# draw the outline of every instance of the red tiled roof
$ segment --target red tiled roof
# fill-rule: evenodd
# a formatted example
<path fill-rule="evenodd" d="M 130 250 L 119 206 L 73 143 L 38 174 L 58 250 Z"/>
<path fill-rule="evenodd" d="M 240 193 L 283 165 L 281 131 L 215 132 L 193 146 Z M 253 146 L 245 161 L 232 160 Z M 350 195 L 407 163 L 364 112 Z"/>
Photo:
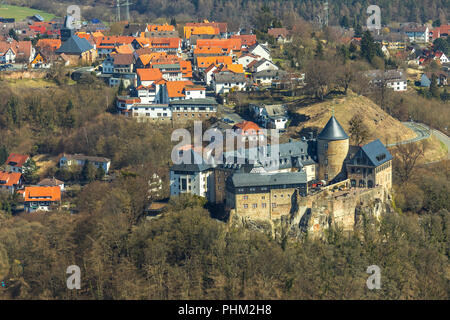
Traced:
<path fill-rule="evenodd" d="M 11 153 L 4 164 L 16 167 L 22 167 L 28 159 L 30 157 L 27 155 L 23 155 L 19 154 Z"/>
<path fill-rule="evenodd" d="M 248 134 L 252 135 L 262 133 L 262 131 L 259 126 L 255 123 L 250 121 L 244 121 L 235 125 L 234 125 L 233 129 L 236 130 L 242 130 L 241 133 L 241 134 L 250 135 Z"/>

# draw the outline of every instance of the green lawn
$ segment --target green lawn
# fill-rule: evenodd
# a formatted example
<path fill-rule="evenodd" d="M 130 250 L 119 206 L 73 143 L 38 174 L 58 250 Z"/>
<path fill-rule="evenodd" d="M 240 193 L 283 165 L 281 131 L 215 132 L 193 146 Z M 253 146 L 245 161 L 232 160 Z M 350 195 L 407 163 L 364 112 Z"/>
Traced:
<path fill-rule="evenodd" d="M 14 18 L 17 20 L 15 21 L 20 21 L 24 19 L 29 16 L 36 15 L 34 14 L 39 14 L 46 20 L 44 21 L 48 21 L 55 17 L 55 15 L 39 10 L 29 8 L 25 7 L 10 5 L 0 5 L 0 17 L 7 18 Z"/>

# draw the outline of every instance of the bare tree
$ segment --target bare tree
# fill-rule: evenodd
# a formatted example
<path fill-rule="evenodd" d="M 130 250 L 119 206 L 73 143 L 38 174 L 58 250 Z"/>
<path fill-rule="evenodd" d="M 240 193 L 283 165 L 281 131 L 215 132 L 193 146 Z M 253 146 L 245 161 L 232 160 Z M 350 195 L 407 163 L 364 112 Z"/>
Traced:
<path fill-rule="evenodd" d="M 364 143 L 364 141 L 368 139 L 369 134 L 369 130 L 365 123 L 364 123 L 361 115 L 360 114 L 356 114 L 350 119 L 349 123 L 350 127 L 349 130 L 352 142 L 356 145 L 360 145 Z"/>
<path fill-rule="evenodd" d="M 423 157 L 428 147 L 428 142 L 422 141 L 417 143 L 413 143 L 401 144 L 397 146 L 394 153 L 395 157 L 395 165 L 397 172 L 402 184 L 408 181 L 411 177 L 413 172 L 417 166 L 419 159 Z"/>

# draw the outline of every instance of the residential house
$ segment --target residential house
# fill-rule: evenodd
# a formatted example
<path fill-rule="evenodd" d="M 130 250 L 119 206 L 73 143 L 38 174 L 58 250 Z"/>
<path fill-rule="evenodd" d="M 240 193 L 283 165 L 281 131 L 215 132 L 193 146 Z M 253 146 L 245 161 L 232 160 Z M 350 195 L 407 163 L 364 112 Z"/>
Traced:
<path fill-rule="evenodd" d="M 426 26 L 419 26 L 417 27 L 407 27 L 403 30 L 409 38 L 410 43 L 411 42 L 422 43 L 428 43 L 430 38 L 429 37 L 429 28 Z"/>
<path fill-rule="evenodd" d="M 441 64 L 448 63 L 449 61 L 448 57 L 444 54 L 446 53 L 440 52 L 435 52 L 434 57 L 435 60 L 438 60 Z"/>
<path fill-rule="evenodd" d="M 163 75 L 160 69 L 156 68 L 152 68 L 150 69 L 138 69 L 136 70 L 137 76 L 137 86 L 143 85 L 144 86 L 149 86 L 153 84 L 155 82 L 159 80 L 163 79 Z"/>
<path fill-rule="evenodd" d="M 290 42 L 291 40 L 289 35 L 289 31 L 285 28 L 270 28 L 267 33 L 272 36 L 274 37 L 277 42 L 282 43 Z"/>
<path fill-rule="evenodd" d="M 267 60 L 271 61 L 272 59 L 271 60 L 270 50 L 265 46 L 259 43 L 256 43 L 248 48 L 248 53 L 250 53 L 254 55 L 259 56 Z"/>
<path fill-rule="evenodd" d="M 65 189 L 64 184 L 64 182 L 53 177 L 54 178 L 46 178 L 38 182 L 37 186 L 52 187 L 59 187 L 62 193 Z"/>
<path fill-rule="evenodd" d="M 258 72 L 254 73 L 253 76 L 254 82 L 261 85 L 272 85 L 274 81 L 279 81 L 285 77 L 287 73 L 288 72 L 286 72 L 282 70 L 278 70 L 268 69 L 270 70 L 265 70 Z"/>
<path fill-rule="evenodd" d="M 15 153 L 10 153 L 5 163 L 5 165 L 6 171 L 23 173 L 24 171 L 24 164 L 30 159 L 28 155 L 17 154 Z"/>
<path fill-rule="evenodd" d="M 246 48 L 250 47 L 255 44 L 257 43 L 256 35 L 252 34 L 241 34 L 239 35 L 233 35 L 229 38 L 234 39 L 240 39 L 241 41 L 241 46 Z"/>
<path fill-rule="evenodd" d="M 17 41 L 9 39 L 10 40 L 2 41 L 0 43 L 0 63 L 30 63 L 33 59 L 35 55 L 35 50 L 32 45 L 31 41 Z"/>
<path fill-rule="evenodd" d="M 29 213 L 37 211 L 48 211 L 53 210 L 59 208 L 61 201 L 61 190 L 59 186 L 29 186 L 25 187 L 24 194 L 24 203 L 25 211 Z"/>
<path fill-rule="evenodd" d="M 385 71 L 379 70 L 372 70 L 365 73 L 366 76 L 370 79 L 371 83 L 378 85 L 384 85 L 389 88 L 393 89 L 395 91 L 407 91 L 407 81 L 406 72 L 401 69 L 397 70 L 389 70 Z"/>
<path fill-rule="evenodd" d="M 170 193 L 171 197 L 183 194 L 191 194 L 206 198 L 210 201 L 214 201 L 214 183 L 213 166 L 206 161 L 202 156 L 201 150 L 196 150 L 191 146 L 182 146 L 178 151 L 179 161 L 170 168 Z M 186 160 L 185 153 L 188 155 Z"/>
<path fill-rule="evenodd" d="M 211 98 L 192 98 L 194 99 L 175 100 L 170 102 L 170 106 L 172 113 L 172 118 L 174 122 L 200 121 L 204 121 L 211 118 L 216 116 L 218 103 L 215 99 Z"/>
<path fill-rule="evenodd" d="M 266 105 L 250 105 L 254 115 L 255 121 L 263 127 L 269 129 L 285 129 L 286 125 L 289 120 L 287 109 L 284 105 Z"/>
<path fill-rule="evenodd" d="M 264 59 L 260 57 L 250 53 L 246 53 L 246 54 L 241 55 L 237 60 L 239 64 L 243 65 L 244 68 L 247 69 L 249 65 L 253 63 L 262 59 Z"/>
<path fill-rule="evenodd" d="M 0 171 L 0 192 L 5 191 L 12 194 L 21 186 L 22 182 L 22 173 L 18 172 L 12 172 Z"/>
<path fill-rule="evenodd" d="M 206 57 L 197 57 L 197 69 L 201 71 L 211 66 L 211 64 L 217 65 L 222 64 L 232 64 L 232 57 L 228 56 L 208 56 Z"/>
<path fill-rule="evenodd" d="M 430 72 L 429 72 L 422 74 L 421 79 L 421 87 L 430 87 L 432 79 L 433 74 L 436 75 L 436 79 L 437 85 L 444 86 L 448 85 L 448 80 L 449 72 L 439 71 L 434 73 Z"/>
<path fill-rule="evenodd" d="M 104 157 L 88 156 L 81 154 L 63 154 L 59 160 L 59 164 L 60 168 L 68 168 L 74 165 L 77 165 L 81 167 L 84 166 L 85 162 L 88 161 L 96 168 L 102 167 L 106 174 L 109 172 L 111 161 L 110 159 Z"/>
<path fill-rule="evenodd" d="M 257 73 L 266 70 L 278 70 L 279 68 L 273 62 L 264 58 L 259 60 L 254 60 L 254 61 L 247 65 L 247 68 L 253 73 Z"/>
<path fill-rule="evenodd" d="M 212 82 L 213 87 L 216 94 L 224 94 L 230 92 L 231 89 L 240 91 L 247 87 L 247 80 L 244 74 L 240 73 L 237 74 L 229 72 L 221 72 L 214 75 Z"/>

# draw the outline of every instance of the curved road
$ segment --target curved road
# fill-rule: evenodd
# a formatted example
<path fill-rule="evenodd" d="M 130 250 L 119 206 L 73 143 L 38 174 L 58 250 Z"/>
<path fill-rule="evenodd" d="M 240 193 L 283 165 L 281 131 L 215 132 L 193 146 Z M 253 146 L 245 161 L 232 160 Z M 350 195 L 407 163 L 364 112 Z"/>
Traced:
<path fill-rule="evenodd" d="M 402 122 L 402 124 L 416 132 L 417 136 L 416 138 L 411 139 L 388 145 L 388 147 L 394 146 L 400 144 L 405 144 L 422 140 L 430 137 L 431 134 L 435 136 L 438 140 L 445 144 L 447 148 L 447 159 L 450 159 L 450 138 L 445 134 L 440 131 L 434 129 L 430 129 L 427 125 L 421 123 L 411 122 Z"/>

